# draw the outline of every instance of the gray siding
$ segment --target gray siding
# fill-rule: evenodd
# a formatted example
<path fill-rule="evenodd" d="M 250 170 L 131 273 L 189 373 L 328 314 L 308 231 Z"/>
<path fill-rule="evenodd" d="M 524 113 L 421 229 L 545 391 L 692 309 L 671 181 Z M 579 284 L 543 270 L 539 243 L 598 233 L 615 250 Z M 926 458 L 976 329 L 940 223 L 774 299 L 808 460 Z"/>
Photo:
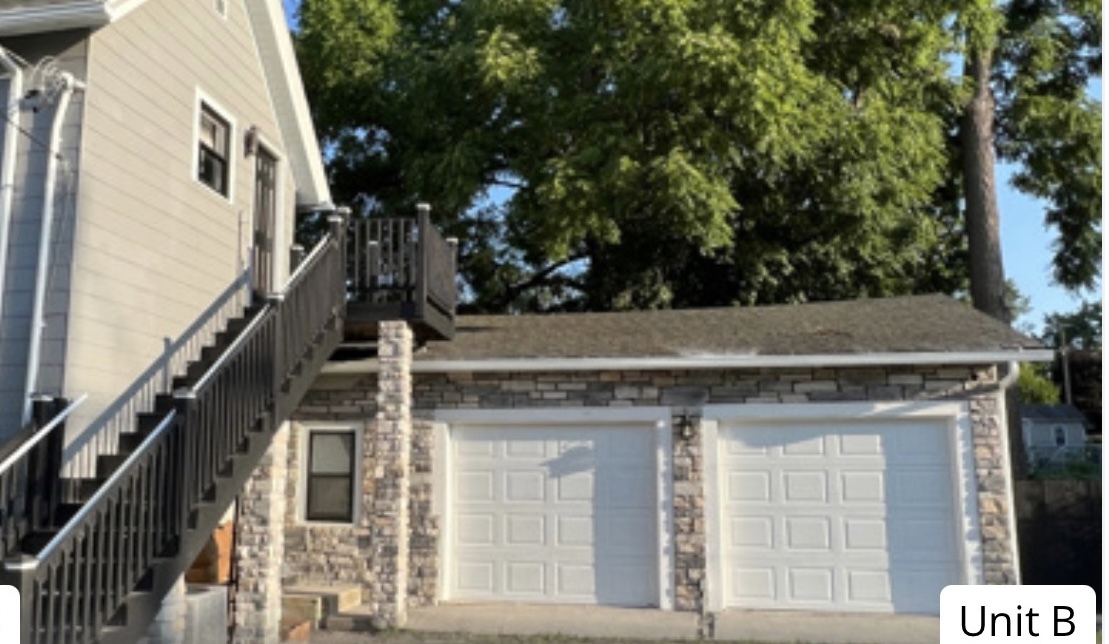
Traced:
<path fill-rule="evenodd" d="M 168 340 L 175 339 L 243 269 L 250 239 L 254 158 L 244 155 L 243 138 L 247 128 L 254 125 L 280 156 L 283 146 L 242 0 L 231 1 L 226 21 L 213 10 L 213 3 L 190 0 L 147 2 L 117 23 L 95 32 L 90 39 L 87 101 L 81 158 L 81 173 L 65 367 L 65 390 L 71 395 L 89 393 L 90 401 L 68 429 L 74 441 L 91 418 L 102 411 L 159 355 Z M 233 187 L 230 201 L 196 181 L 194 161 L 198 92 L 209 98 L 234 121 L 230 152 Z M 285 171 L 282 204 L 291 220 L 294 187 Z M 287 259 L 288 236 L 278 242 L 278 258 Z"/>
<path fill-rule="evenodd" d="M 15 102 L 18 98 L 6 95 L 8 82 L 4 80 L 3 103 L 28 134 L 18 137 L 14 198 L 5 279 L 0 295 L 5 299 L 0 322 L 0 440 L 19 429 L 24 398 L 34 292 L 41 231 L 49 135 L 57 104 L 46 105 L 37 111 Z M 73 231 L 79 172 L 79 150 L 84 96 L 78 91 L 73 96 L 62 132 L 61 171 L 57 184 L 45 307 L 43 342 L 39 374 L 33 390 L 57 394 L 62 391 L 67 326 Z M 0 44 L 34 65 L 45 58 L 54 57 L 59 67 L 81 80 L 86 75 L 87 49 L 86 32 L 65 32 L 45 35 L 5 39 Z M 24 89 L 31 89 L 34 79 L 29 67 L 24 74 Z M 0 140 L 4 129 L 0 124 Z"/>

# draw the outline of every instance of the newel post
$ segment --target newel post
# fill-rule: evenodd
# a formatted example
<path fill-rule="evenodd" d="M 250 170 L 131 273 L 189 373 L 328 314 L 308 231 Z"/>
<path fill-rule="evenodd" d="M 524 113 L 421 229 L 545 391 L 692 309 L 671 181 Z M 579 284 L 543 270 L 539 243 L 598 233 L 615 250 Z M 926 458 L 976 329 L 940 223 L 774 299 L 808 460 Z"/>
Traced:
<path fill-rule="evenodd" d="M 429 264 L 429 249 L 426 240 L 431 227 L 430 214 L 430 205 L 426 203 L 417 203 L 417 212 L 418 239 L 417 254 L 416 313 L 418 318 L 425 318 L 424 310 L 427 305 L 429 284 L 428 276 Z"/>
<path fill-rule="evenodd" d="M 34 608 L 36 601 L 34 594 L 34 582 L 37 571 L 37 559 L 31 555 L 20 554 L 7 558 L 0 567 L 0 586 L 12 586 L 19 592 L 19 644 L 30 644 L 33 640 L 35 624 L 34 615 Z"/>

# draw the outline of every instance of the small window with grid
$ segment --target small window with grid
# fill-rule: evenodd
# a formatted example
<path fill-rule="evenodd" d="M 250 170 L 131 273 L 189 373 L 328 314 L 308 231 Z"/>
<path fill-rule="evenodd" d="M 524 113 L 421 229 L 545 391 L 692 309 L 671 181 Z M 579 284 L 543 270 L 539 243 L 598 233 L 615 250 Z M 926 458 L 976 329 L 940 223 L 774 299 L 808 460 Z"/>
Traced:
<path fill-rule="evenodd" d="M 206 104 L 202 104 L 199 117 L 199 127 L 197 180 L 225 197 L 229 197 L 230 123 Z"/>
<path fill-rule="evenodd" d="M 324 431 L 311 431 L 308 436 L 308 450 L 305 519 L 310 521 L 351 522 L 353 518 L 353 502 L 355 451 L 355 431 Z"/>

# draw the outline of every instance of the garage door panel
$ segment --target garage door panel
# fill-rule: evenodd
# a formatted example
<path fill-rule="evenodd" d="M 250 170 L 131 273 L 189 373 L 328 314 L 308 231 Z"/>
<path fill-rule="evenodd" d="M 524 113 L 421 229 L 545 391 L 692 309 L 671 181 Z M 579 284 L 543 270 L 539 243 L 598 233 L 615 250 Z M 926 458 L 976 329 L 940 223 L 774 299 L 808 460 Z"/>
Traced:
<path fill-rule="evenodd" d="M 452 547 L 451 597 L 545 602 L 602 603 L 640 606 L 657 601 L 658 554 L 654 433 L 649 426 L 600 428 L 588 427 L 458 428 L 452 432 Z"/>
<path fill-rule="evenodd" d="M 495 544 L 496 540 L 494 528 L 497 519 L 491 514 L 480 514 L 467 512 L 459 514 L 458 521 L 458 533 L 457 537 L 460 544 L 465 545 L 491 546 Z"/>
<path fill-rule="evenodd" d="M 752 426 L 723 424 L 720 437 L 724 559 L 727 604 L 741 607 L 938 612 L 938 592 L 944 585 L 959 582 L 958 548 L 948 432 L 943 422 L 862 422 Z M 922 591 L 896 582 L 920 569 L 931 569 Z"/>
<path fill-rule="evenodd" d="M 532 470 L 515 470 L 504 472 L 504 501 L 509 503 L 518 502 L 541 502 L 545 500 L 546 480 L 544 473 Z"/>
<path fill-rule="evenodd" d="M 460 501 L 469 502 L 489 502 L 495 500 L 494 487 L 494 476 L 492 472 L 486 471 L 471 471 L 459 471 L 456 477 L 456 492 Z"/>

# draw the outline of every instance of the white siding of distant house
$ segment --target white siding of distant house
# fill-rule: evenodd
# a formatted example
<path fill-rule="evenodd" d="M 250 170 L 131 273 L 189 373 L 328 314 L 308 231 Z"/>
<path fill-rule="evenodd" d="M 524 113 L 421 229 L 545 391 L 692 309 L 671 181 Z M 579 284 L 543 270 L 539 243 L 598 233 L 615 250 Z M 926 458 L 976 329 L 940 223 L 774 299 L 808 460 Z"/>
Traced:
<path fill-rule="evenodd" d="M 69 426 L 71 440 L 94 414 L 101 412 L 243 269 L 249 251 L 255 157 L 244 155 L 243 138 L 247 128 L 255 125 L 280 156 L 283 148 L 242 0 L 229 1 L 229 17 L 221 18 L 210 1 L 162 0 L 146 3 L 115 24 L 95 32 L 91 39 L 85 129 L 81 160 L 83 174 L 78 203 L 79 214 L 66 367 L 67 390 L 91 393 L 91 405 Z M 210 99 L 234 121 L 230 150 L 233 186 L 231 202 L 195 180 L 194 156 L 198 93 Z M 281 201 L 291 218 L 293 187 L 285 171 Z M 287 260 L 287 239 L 274 250 L 280 260 Z"/>

